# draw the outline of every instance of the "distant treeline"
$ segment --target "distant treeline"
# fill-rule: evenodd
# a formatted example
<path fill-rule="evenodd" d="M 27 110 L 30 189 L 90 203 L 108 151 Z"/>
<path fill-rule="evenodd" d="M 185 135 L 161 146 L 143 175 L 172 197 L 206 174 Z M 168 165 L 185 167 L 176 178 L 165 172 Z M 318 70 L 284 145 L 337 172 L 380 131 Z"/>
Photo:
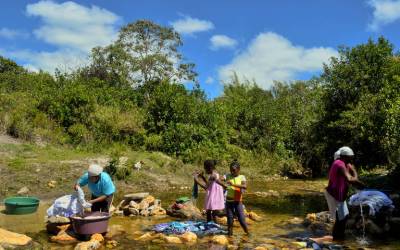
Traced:
<path fill-rule="evenodd" d="M 143 20 L 128 25 L 122 28 L 116 41 L 106 47 L 97 47 L 92 50 L 89 65 L 68 73 L 57 71 L 53 75 L 46 72 L 30 72 L 8 59 L 0 56 L 0 131 L 28 140 L 96 149 L 115 143 L 124 144 L 138 150 L 160 151 L 178 157 L 187 162 L 199 162 L 209 157 L 222 160 L 237 159 L 271 173 L 282 172 L 289 173 L 308 172 L 318 176 L 329 163 L 336 149 L 344 144 L 352 147 L 356 153 L 356 163 L 366 168 L 379 166 L 396 167 L 400 162 L 400 59 L 394 51 L 393 45 L 383 38 L 350 48 L 340 47 L 338 56 L 325 65 L 322 74 L 308 81 L 276 82 L 270 90 L 264 90 L 253 81 L 242 81 L 233 73 L 231 82 L 226 83 L 220 97 L 210 100 L 196 82 L 196 74 L 193 63 L 185 63 L 178 49 L 182 44 L 179 34 L 172 29 Z M 183 85 L 186 80 L 196 83 L 190 91 Z"/>

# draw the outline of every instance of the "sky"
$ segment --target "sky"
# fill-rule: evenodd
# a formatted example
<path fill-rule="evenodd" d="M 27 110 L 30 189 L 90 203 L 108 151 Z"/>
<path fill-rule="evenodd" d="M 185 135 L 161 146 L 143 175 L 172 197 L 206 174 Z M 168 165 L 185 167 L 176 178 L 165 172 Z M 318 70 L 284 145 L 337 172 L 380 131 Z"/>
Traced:
<path fill-rule="evenodd" d="M 337 55 L 338 46 L 352 46 L 383 36 L 393 43 L 397 52 L 400 46 L 400 0 L 306 0 L 300 1 L 284 0 L 274 1 L 254 0 L 250 1 L 238 0 L 199 1 L 177 0 L 166 1 L 162 0 L 132 1 L 125 0 L 59 1 L 33 1 L 0 1 L 0 55 L 10 58 L 32 71 L 36 71 L 40 69 L 54 73 L 55 68 L 68 71 L 88 63 L 88 55 L 92 47 L 109 45 L 117 36 L 120 27 L 140 19 L 148 19 L 161 25 L 171 27 L 180 33 L 184 44 L 180 49 L 185 61 L 195 63 L 201 87 L 211 99 L 222 94 L 224 84 L 228 84 L 233 72 L 237 73 L 240 79 L 255 80 L 263 89 L 269 89 L 275 80 L 282 81 L 305 80 L 320 74 L 324 63 L 329 63 L 330 58 Z"/>

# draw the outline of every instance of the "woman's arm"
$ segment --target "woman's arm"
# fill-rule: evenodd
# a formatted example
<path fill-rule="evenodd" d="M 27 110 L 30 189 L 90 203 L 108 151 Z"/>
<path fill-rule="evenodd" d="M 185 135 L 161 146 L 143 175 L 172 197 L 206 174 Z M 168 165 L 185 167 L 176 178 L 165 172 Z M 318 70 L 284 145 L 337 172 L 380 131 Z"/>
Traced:
<path fill-rule="evenodd" d="M 194 176 L 194 181 L 200 186 L 204 189 L 207 189 L 208 187 L 207 182 L 202 182 L 198 176 Z"/>
<path fill-rule="evenodd" d="M 356 170 L 356 169 L 353 164 L 349 164 L 349 170 L 351 171 L 349 171 L 352 176 L 358 179 L 358 174 Z"/>
<path fill-rule="evenodd" d="M 355 176 L 354 177 L 351 173 L 350 175 L 350 171 L 345 168 L 339 168 L 340 173 L 345 176 L 348 182 L 358 188 L 364 188 L 365 186 L 366 185 L 359 180 L 357 175 Z"/>
<path fill-rule="evenodd" d="M 219 179 L 218 180 L 217 178 L 216 183 L 220 185 L 224 188 L 227 189 L 228 186 L 222 181 Z"/>
<path fill-rule="evenodd" d="M 98 197 L 95 199 L 88 201 L 89 203 L 94 204 L 94 203 L 103 201 L 107 199 L 107 196 L 105 195 L 101 195 L 103 196 Z"/>

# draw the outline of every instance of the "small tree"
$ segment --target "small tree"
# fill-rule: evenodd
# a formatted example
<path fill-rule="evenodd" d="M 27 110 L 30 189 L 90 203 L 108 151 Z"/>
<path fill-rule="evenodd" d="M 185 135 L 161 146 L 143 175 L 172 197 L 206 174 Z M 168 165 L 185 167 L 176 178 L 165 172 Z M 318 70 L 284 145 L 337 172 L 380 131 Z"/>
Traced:
<path fill-rule="evenodd" d="M 179 34 L 171 28 L 161 26 L 150 21 L 144 20 L 140 20 L 122 27 L 119 33 L 118 39 L 111 45 L 104 47 L 97 47 L 92 50 L 91 58 L 92 62 L 87 71 L 89 75 L 110 81 L 114 84 L 121 84 L 136 87 L 151 82 L 158 82 L 165 80 L 170 82 L 183 81 L 194 81 L 197 75 L 193 69 L 195 64 L 189 63 L 182 63 L 183 57 L 178 49 L 182 44 Z"/>

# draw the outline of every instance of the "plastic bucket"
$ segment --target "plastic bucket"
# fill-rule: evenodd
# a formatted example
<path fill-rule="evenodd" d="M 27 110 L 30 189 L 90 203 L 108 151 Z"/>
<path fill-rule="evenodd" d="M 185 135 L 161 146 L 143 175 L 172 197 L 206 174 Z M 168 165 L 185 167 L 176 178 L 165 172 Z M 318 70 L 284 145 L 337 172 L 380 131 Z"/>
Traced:
<path fill-rule="evenodd" d="M 5 208 L 6 208 L 5 213 L 8 214 L 17 214 L 15 215 L 27 214 L 36 212 L 37 209 L 39 205 L 40 200 L 38 198 L 34 197 L 9 197 L 4 200 Z"/>
<path fill-rule="evenodd" d="M 82 235 L 89 235 L 93 234 L 98 233 L 102 234 L 107 232 L 108 224 L 110 217 L 109 213 L 103 212 L 93 212 L 91 213 L 87 213 L 82 217 L 84 218 L 74 216 L 70 218 L 75 233 Z M 97 218 L 87 218 L 88 216 L 93 217 L 99 217 Z"/>

